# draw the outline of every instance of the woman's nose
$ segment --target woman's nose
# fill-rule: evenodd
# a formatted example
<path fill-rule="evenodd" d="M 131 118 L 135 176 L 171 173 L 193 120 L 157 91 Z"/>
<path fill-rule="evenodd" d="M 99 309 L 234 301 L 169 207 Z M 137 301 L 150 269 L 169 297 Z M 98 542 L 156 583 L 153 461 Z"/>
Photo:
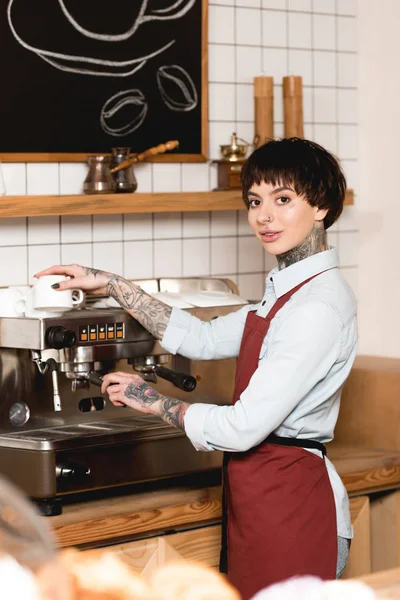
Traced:
<path fill-rule="evenodd" d="M 266 209 L 260 211 L 257 216 L 257 219 L 261 224 L 270 223 L 274 220 L 274 216 L 272 212 L 272 211 Z"/>

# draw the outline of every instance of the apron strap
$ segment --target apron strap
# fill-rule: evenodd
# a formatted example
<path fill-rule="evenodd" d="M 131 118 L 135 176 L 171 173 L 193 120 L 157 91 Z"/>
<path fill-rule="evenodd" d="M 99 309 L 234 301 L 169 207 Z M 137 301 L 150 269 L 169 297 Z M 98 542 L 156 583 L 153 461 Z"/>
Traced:
<path fill-rule="evenodd" d="M 293 288 L 280 297 L 274 304 L 269 312 L 266 317 L 270 322 L 274 318 L 277 313 L 296 292 L 307 283 L 319 275 L 323 273 L 337 267 L 332 267 L 314 275 L 303 281 Z"/>
<path fill-rule="evenodd" d="M 322 443 L 315 440 L 310 439 L 306 439 L 294 438 L 278 436 L 274 434 L 270 434 L 262 443 L 263 444 L 268 443 L 278 445 L 291 446 L 298 447 L 302 448 L 315 449 L 321 452 L 325 457 L 327 453 L 326 446 Z"/>

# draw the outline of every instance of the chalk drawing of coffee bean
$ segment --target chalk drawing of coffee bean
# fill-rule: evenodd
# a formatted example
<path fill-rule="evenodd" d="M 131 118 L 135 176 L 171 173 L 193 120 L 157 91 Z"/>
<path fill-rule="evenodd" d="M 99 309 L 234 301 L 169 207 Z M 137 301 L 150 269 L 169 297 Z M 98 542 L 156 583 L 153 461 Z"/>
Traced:
<path fill-rule="evenodd" d="M 116 137 L 121 137 L 133 132 L 141 126 L 147 115 L 148 107 L 144 94 L 138 89 L 131 89 L 118 92 L 109 98 L 104 104 L 101 110 L 100 119 L 101 126 L 104 131 L 109 134 Z"/>
<path fill-rule="evenodd" d="M 166 65 L 159 68 L 156 75 L 158 87 L 162 98 L 167 107 L 172 110 L 185 112 L 193 110 L 198 105 L 198 96 L 196 88 L 190 76 L 183 68 L 178 65 Z"/>

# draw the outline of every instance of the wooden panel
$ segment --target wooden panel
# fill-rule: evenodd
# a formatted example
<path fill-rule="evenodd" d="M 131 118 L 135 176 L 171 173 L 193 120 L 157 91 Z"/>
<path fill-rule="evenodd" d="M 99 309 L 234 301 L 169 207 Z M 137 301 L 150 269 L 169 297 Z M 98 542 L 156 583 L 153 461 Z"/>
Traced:
<path fill-rule="evenodd" d="M 349 556 L 349 560 L 347 568 L 342 578 L 345 579 L 365 575 L 371 573 L 371 546 L 370 523 L 370 517 L 369 498 L 364 496 L 362 497 L 352 498 L 350 501 L 350 508 L 351 520 L 354 530 L 354 538 L 352 541 Z"/>
<path fill-rule="evenodd" d="M 400 567 L 400 492 L 392 492 L 371 501 L 371 531 L 372 553 L 372 571 L 375 572 L 396 567 Z"/>
<path fill-rule="evenodd" d="M 111 546 L 106 549 L 131 566 L 135 570 L 141 572 L 153 558 L 155 553 L 159 554 L 156 560 L 158 564 L 172 560 L 179 556 L 188 560 L 198 561 L 208 566 L 218 568 L 221 542 L 221 526 L 215 526 L 200 528 L 164 536 L 141 540 Z M 89 551 L 92 553 L 103 552 L 103 549 Z M 160 544 L 161 540 L 165 543 Z"/>
<path fill-rule="evenodd" d="M 0 218 L 35 216 L 101 214 L 174 212 L 181 211 L 187 212 L 198 211 L 231 210 L 246 210 L 240 190 L 214 192 L 166 193 L 104 194 L 62 196 L 5 196 L 1 198 L 0 209 Z M 346 204 L 353 204 L 353 195 L 352 190 L 348 190 L 346 197 Z"/>
<path fill-rule="evenodd" d="M 350 443 L 355 446 L 366 446 L 400 451 L 400 429 L 398 425 L 400 421 L 400 404 L 399 400 L 400 380 L 400 359 L 365 356 L 357 357 L 352 370 L 343 390 L 341 406 L 338 422 L 335 431 L 335 441 L 341 444 Z"/>
<path fill-rule="evenodd" d="M 375 591 L 377 600 L 384 599 L 398 599 L 400 596 L 400 567 L 395 569 L 387 570 L 362 577 L 359 580 L 365 583 Z"/>
<path fill-rule="evenodd" d="M 173 193 L 166 193 L 103 194 L 62 196 L 5 196 L 1 198 L 0 209 L 0 217 L 90 214 L 150 213 L 157 212 L 220 210 L 245 209 L 245 206 L 240 191 Z"/>
<path fill-rule="evenodd" d="M 62 515 L 51 518 L 50 522 L 59 547 L 76 546 L 92 543 L 97 543 L 125 537 L 141 537 L 194 523 L 199 524 L 219 519 L 221 515 L 221 491 L 220 487 L 199 489 L 174 489 L 165 491 L 144 493 L 130 496 L 80 503 L 64 507 Z"/>
<path fill-rule="evenodd" d="M 358 495 L 380 490 L 394 488 L 400 486 L 400 452 L 357 446 L 349 446 L 335 442 L 327 445 L 329 458 L 334 464 L 347 490 L 350 495 Z"/>

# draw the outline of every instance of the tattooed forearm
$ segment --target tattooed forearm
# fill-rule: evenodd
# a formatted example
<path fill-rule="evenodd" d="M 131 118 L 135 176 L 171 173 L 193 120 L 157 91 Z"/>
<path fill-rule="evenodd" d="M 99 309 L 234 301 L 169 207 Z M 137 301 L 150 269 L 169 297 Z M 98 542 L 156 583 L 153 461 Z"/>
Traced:
<path fill-rule="evenodd" d="M 159 416 L 167 423 L 177 428 L 184 430 L 184 417 L 189 406 L 189 404 L 180 400 L 169 397 L 162 397 L 161 402 L 159 408 Z"/>
<path fill-rule="evenodd" d="M 303 259 L 328 249 L 327 238 L 326 232 L 322 223 L 319 225 L 314 225 L 313 230 L 300 245 L 282 254 L 277 256 L 279 269 L 282 269 Z"/>
<path fill-rule="evenodd" d="M 142 384 L 132 383 L 127 386 L 124 396 L 133 399 L 142 406 L 147 408 L 152 407 L 151 413 L 161 418 L 167 423 L 177 428 L 184 430 L 184 417 L 189 404 L 180 400 L 164 396 L 160 394 L 154 389 L 144 383 Z"/>
<path fill-rule="evenodd" d="M 113 276 L 110 280 L 107 287 L 107 293 L 112 297 L 149 331 L 152 335 L 161 340 L 163 336 L 169 320 L 172 308 L 149 295 L 137 285 L 126 280 L 118 276 Z"/>

